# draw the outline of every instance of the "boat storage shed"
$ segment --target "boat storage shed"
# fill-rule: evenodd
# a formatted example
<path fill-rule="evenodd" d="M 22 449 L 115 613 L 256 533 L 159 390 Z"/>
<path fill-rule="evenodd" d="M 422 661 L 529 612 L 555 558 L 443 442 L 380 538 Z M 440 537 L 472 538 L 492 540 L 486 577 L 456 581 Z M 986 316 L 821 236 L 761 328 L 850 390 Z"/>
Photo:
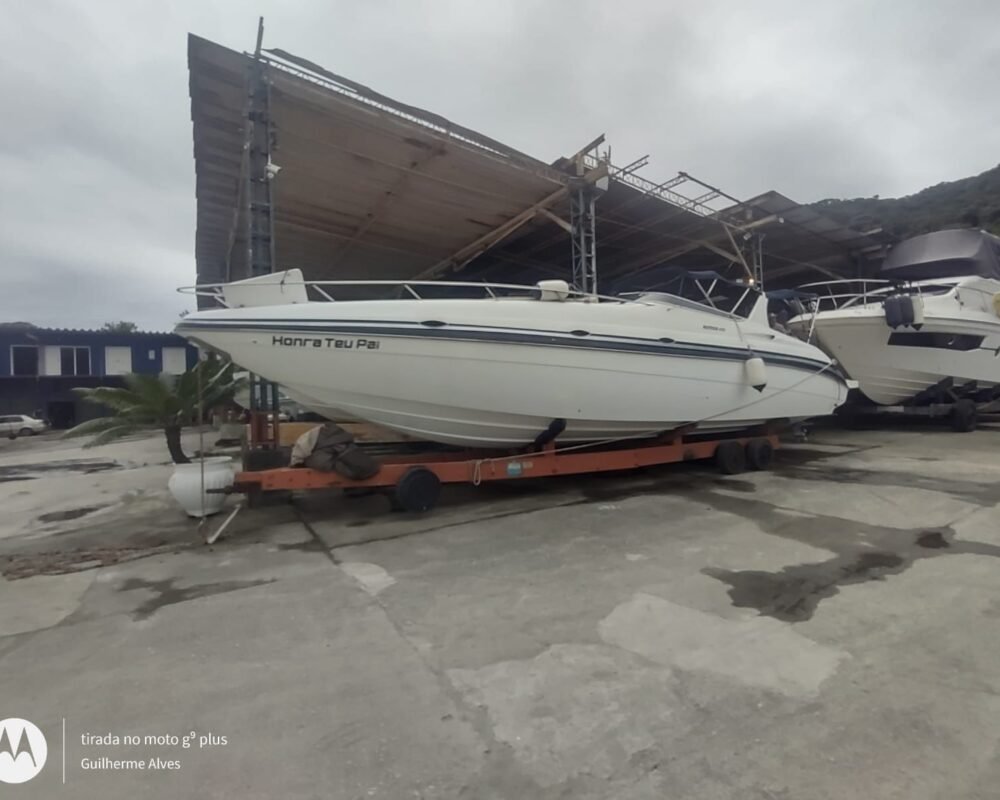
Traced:
<path fill-rule="evenodd" d="M 754 261 L 764 264 L 763 273 L 772 284 L 864 274 L 883 256 L 887 239 L 880 231 L 861 232 L 848 229 L 773 191 L 744 202 L 684 173 L 658 184 L 640 176 L 645 157 L 623 167 L 611 165 L 601 151 L 604 138 L 585 131 L 563 158 L 549 164 L 437 115 L 392 99 L 283 50 L 258 48 L 254 53 L 240 53 L 191 34 L 188 45 L 197 199 L 196 263 L 199 283 L 220 282 L 297 266 L 311 280 L 458 279 L 516 283 L 572 275 L 574 253 L 571 242 L 580 211 L 572 202 L 581 186 L 593 187 L 593 231 L 601 290 L 663 266 L 726 270 L 734 277 L 747 276 Z"/>

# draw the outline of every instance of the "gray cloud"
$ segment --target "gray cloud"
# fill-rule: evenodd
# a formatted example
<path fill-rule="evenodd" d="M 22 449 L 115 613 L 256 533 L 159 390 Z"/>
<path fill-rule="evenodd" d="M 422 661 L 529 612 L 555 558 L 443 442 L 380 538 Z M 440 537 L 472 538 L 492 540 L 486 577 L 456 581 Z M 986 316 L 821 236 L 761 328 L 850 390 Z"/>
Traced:
<path fill-rule="evenodd" d="M 683 169 L 742 197 L 775 188 L 805 202 L 831 196 L 898 195 L 995 166 L 1000 110 L 991 101 L 991 79 L 1000 73 L 1000 48 L 992 42 L 1000 7 L 990 1 L 881 3 L 846 0 L 675 3 L 521 0 L 505 3 L 300 0 L 259 4 L 267 22 L 266 45 L 290 50 L 407 102 L 430 109 L 547 160 L 570 152 L 605 131 L 619 164 L 649 152 L 653 180 Z M 0 87 L 6 108 L 0 140 L 0 247 L 4 275 L 0 319 L 27 319 L 43 325 L 90 326 L 114 318 L 132 319 L 149 328 L 168 328 L 190 301 L 172 290 L 193 280 L 194 197 L 185 36 L 189 30 L 240 50 L 252 47 L 257 11 L 233 0 L 163 4 L 19 2 L 5 9 L 5 25 L 0 28 Z"/>

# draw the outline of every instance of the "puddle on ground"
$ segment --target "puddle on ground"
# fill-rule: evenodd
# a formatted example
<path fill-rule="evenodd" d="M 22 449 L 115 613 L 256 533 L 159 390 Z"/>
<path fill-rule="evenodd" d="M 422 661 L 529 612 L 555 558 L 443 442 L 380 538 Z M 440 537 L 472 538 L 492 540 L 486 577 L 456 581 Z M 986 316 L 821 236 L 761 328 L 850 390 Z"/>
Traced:
<path fill-rule="evenodd" d="M 101 505 L 87 506 L 46 513 L 38 516 L 37 521 L 45 523 L 74 520 L 108 507 L 107 503 Z"/>

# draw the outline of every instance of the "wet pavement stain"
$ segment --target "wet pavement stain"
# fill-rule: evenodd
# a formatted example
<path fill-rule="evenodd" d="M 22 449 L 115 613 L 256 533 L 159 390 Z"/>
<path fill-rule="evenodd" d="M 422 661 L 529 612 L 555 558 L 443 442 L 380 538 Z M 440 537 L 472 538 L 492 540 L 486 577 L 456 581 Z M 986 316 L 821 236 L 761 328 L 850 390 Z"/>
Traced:
<path fill-rule="evenodd" d="M 889 488 L 903 488 L 933 491 L 950 495 L 956 498 L 984 506 L 993 506 L 1000 498 L 1000 483 L 988 483 L 951 479 L 939 476 L 927 476 L 909 472 L 879 471 L 822 464 L 800 465 L 776 461 L 773 473 L 782 477 L 795 480 L 842 483 Z"/>
<path fill-rule="evenodd" d="M 920 547 L 934 549 L 939 549 L 950 548 L 950 544 L 940 531 L 925 531 L 917 536 L 916 542 Z"/>
<path fill-rule="evenodd" d="M 712 568 L 703 569 L 703 573 L 731 585 L 729 593 L 734 606 L 759 609 L 760 614 L 789 622 L 798 622 L 810 619 L 821 601 L 838 594 L 842 586 L 884 579 L 886 575 L 901 572 L 909 566 L 902 557 L 891 553 L 866 552 L 851 560 L 840 558 L 825 562 L 788 566 L 775 573 L 760 571 L 730 571 Z"/>
<path fill-rule="evenodd" d="M 146 620 L 163 607 L 205 597 L 272 583 L 277 579 L 268 579 L 244 581 L 229 581 L 183 587 L 176 587 L 176 579 L 168 579 L 156 581 L 149 581 L 137 578 L 130 578 L 122 583 L 117 591 L 124 592 L 142 590 L 153 592 L 154 596 L 135 608 L 131 614 L 135 620 Z"/>
<path fill-rule="evenodd" d="M 317 552 L 324 551 L 325 547 L 321 543 L 315 539 L 310 539 L 292 543 L 281 543 L 276 546 L 278 551 L 311 552 Z"/>
<path fill-rule="evenodd" d="M 710 460 L 706 461 L 659 465 L 623 472 L 617 472 L 591 476 L 577 476 L 572 479 L 573 484 L 585 498 L 594 502 L 611 502 L 632 497 L 693 492 L 707 486 L 752 495 L 756 490 L 756 485 L 752 480 L 731 476 L 721 476 Z M 769 472 L 780 472 L 781 468 L 793 470 L 819 464 L 826 460 L 859 454 L 878 447 L 874 444 L 833 450 L 799 447 L 783 449 L 776 453 L 774 465 Z"/>
<path fill-rule="evenodd" d="M 803 466 L 843 457 L 857 455 L 874 449 L 878 449 L 879 445 L 860 445 L 853 447 L 844 447 L 838 446 L 834 449 L 820 449 L 803 446 L 787 447 L 782 447 L 775 455 L 773 467 L 786 466 L 792 467 L 797 466 Z"/>
<path fill-rule="evenodd" d="M 579 491 L 588 501 L 604 503 L 644 496 L 685 493 L 685 495 L 697 489 L 703 489 L 707 486 L 752 495 L 756 490 L 756 486 L 752 481 L 720 476 L 716 472 L 705 469 L 692 468 L 689 464 L 655 479 L 641 482 L 607 479 L 602 482 L 588 482 L 578 486 Z M 666 471 L 671 467 L 664 467 Z"/>
<path fill-rule="evenodd" d="M 826 561 L 786 566 L 777 571 L 733 570 L 708 567 L 702 573 L 729 585 L 729 596 L 736 607 L 757 608 L 760 614 L 791 622 L 800 622 L 810 619 L 821 601 L 839 593 L 841 586 L 882 579 L 904 572 L 917 560 L 942 556 L 968 554 L 1000 558 L 1000 546 L 978 541 L 956 540 L 952 529 L 947 527 L 931 530 L 897 528 L 856 522 L 819 514 L 791 519 L 776 505 L 753 498 L 728 496 L 705 489 L 692 492 L 689 496 L 717 510 L 752 519 L 765 533 L 834 552 L 834 556 Z"/>
<path fill-rule="evenodd" d="M 108 507 L 107 503 L 101 505 L 87 506 L 46 513 L 38 516 L 37 520 L 44 523 L 74 520 Z"/>
<path fill-rule="evenodd" d="M 114 463 L 107 463 L 91 466 L 83 469 L 83 474 L 93 474 L 102 472 L 121 468 L 121 465 Z"/>
<path fill-rule="evenodd" d="M 0 482 L 12 480 L 22 480 L 36 478 L 42 473 L 57 471 L 73 471 L 89 474 L 111 470 L 122 469 L 122 465 L 113 461 L 93 459 L 74 459 L 70 460 L 60 460 L 36 463 L 13 464 L 0 467 Z"/>

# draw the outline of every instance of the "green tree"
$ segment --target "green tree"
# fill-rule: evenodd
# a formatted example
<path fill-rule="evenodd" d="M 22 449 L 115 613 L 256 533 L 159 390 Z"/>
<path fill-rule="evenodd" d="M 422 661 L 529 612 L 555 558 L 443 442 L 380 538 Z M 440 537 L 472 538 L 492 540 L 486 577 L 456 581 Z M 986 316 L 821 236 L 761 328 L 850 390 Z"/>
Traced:
<path fill-rule="evenodd" d="M 100 330 L 104 332 L 121 333 L 132 333 L 138 331 L 138 326 L 136 323 L 128 321 L 113 321 L 104 323 Z"/>
<path fill-rule="evenodd" d="M 125 388 L 105 387 L 73 389 L 87 401 L 104 406 L 112 411 L 112 415 L 87 421 L 66 432 L 65 437 L 95 436 L 85 447 L 98 446 L 139 431 L 159 428 L 164 432 L 169 452 L 174 463 L 190 463 L 181 446 L 181 430 L 195 420 L 200 405 L 206 411 L 232 399 L 234 393 L 242 388 L 243 379 L 234 378 L 232 365 L 213 359 L 199 362 L 195 367 L 179 376 L 131 374 L 124 376 Z"/>

